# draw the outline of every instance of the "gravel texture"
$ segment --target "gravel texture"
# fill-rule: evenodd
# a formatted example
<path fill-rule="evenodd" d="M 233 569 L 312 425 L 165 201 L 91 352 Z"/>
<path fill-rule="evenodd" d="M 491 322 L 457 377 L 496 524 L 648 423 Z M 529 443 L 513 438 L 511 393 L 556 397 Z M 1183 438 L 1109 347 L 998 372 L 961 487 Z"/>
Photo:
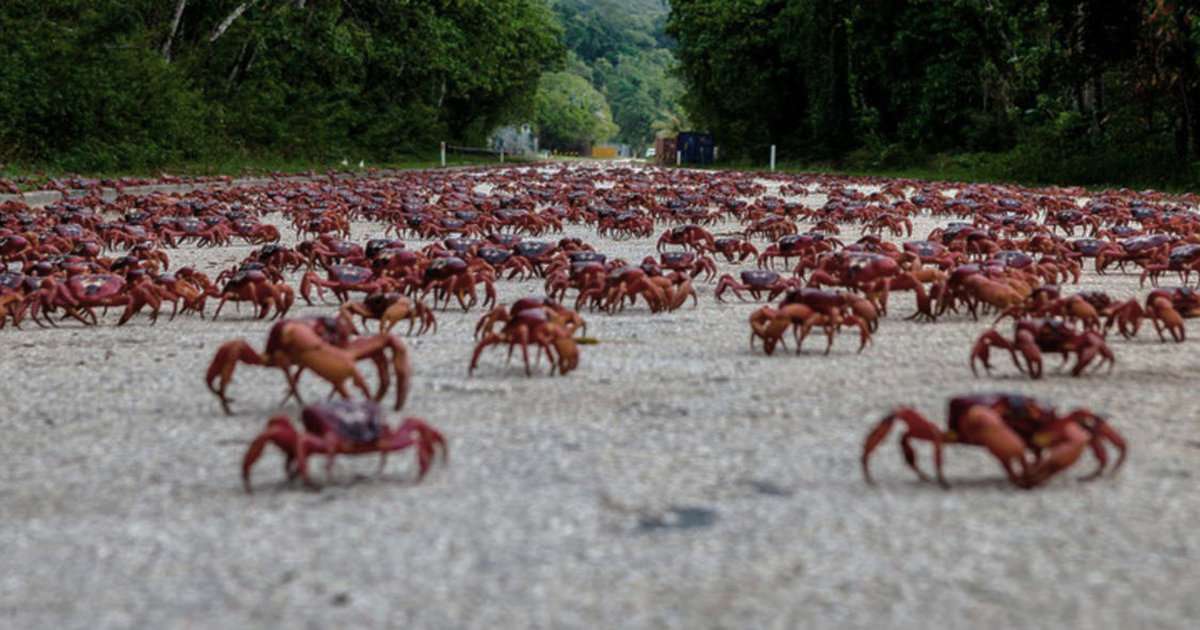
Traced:
<path fill-rule="evenodd" d="M 278 371 L 241 367 L 231 388 L 236 415 L 226 417 L 203 384 L 204 371 L 218 343 L 242 335 L 259 347 L 270 325 L 227 308 L 219 322 L 184 317 L 152 327 L 143 317 L 118 330 L 113 312 L 101 328 L 0 330 L 0 626 L 19 628 L 211 628 L 300 627 L 520 628 L 1029 627 L 1063 628 L 1193 627 L 1200 615 L 1200 510 L 1195 481 L 1200 449 L 1194 342 L 1162 345 L 1148 329 L 1134 342 L 1111 338 L 1117 369 L 1076 379 L 1052 370 L 1041 383 L 1026 380 L 1004 359 L 994 377 L 973 379 L 966 361 L 970 345 L 987 324 L 953 316 L 933 325 L 908 322 L 913 298 L 898 295 L 872 346 L 859 356 L 855 334 L 842 335 L 828 357 L 815 338 L 806 354 L 750 352 L 746 319 L 756 304 L 715 303 L 711 285 L 699 284 L 700 307 L 652 316 L 641 305 L 614 316 L 585 313 L 596 346 L 584 346 L 580 369 L 566 377 L 524 376 L 518 361 L 506 367 L 501 349 L 487 352 L 473 379 L 465 374 L 478 312 L 440 312 L 438 333 L 408 340 L 415 367 L 414 390 L 404 414 L 425 417 L 450 438 L 451 462 L 415 485 L 408 456 L 395 457 L 383 477 L 374 477 L 375 459 L 340 458 L 333 482 L 317 493 L 285 482 L 273 451 L 255 469 L 256 495 L 244 494 L 238 468 L 246 443 L 276 409 L 285 387 Z M 947 397 L 964 392 L 1010 390 L 1106 413 L 1131 444 L 1130 459 L 1117 476 L 1081 485 L 1074 470 L 1037 491 L 1014 491 L 993 459 L 978 449 L 951 448 L 946 457 L 950 491 L 917 481 L 904 466 L 893 435 L 872 460 L 878 487 L 864 484 L 857 459 L 869 425 L 896 404 L 913 404 L 941 425 Z M 192 264 L 214 275 L 253 248 L 173 250 L 172 264 Z M 577 226 L 567 232 L 634 262 L 653 251 L 654 240 L 606 241 Z M 1122 299 L 1137 294 L 1137 276 L 1089 274 L 1080 288 L 1100 288 Z M 502 302 L 542 291 L 540 281 L 500 283 Z M 328 389 L 310 376 L 301 391 L 314 400 Z M 381 233 L 381 225 L 355 225 L 356 241 Z M 922 217 L 915 234 L 925 235 L 938 222 Z M 327 305 L 299 309 L 298 315 L 332 312 Z"/>

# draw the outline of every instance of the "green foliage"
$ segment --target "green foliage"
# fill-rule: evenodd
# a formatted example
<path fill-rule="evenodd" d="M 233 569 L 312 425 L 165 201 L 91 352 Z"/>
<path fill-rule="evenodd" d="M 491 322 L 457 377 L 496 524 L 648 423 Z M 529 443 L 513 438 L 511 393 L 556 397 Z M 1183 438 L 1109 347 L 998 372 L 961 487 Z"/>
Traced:
<path fill-rule="evenodd" d="M 572 51 L 569 71 L 588 80 L 608 102 L 619 130 L 614 139 L 639 149 L 653 142 L 656 127 L 665 127 L 677 111 L 683 86 L 673 74 L 674 59 L 669 49 L 673 44 L 664 34 L 667 6 L 662 0 L 554 0 L 553 8 L 563 28 L 565 45 Z M 576 143 L 587 143 L 579 138 Z"/>
<path fill-rule="evenodd" d="M 116 0 L 78 1 L 14 0 L 0 8 L 0 102 L 0 161 L 51 158 L 77 168 L 108 168 L 190 158 L 209 148 L 206 114 L 201 98 L 190 86 L 185 76 L 167 64 L 148 44 L 146 33 L 139 23 L 125 15 L 127 3 Z"/>
<path fill-rule="evenodd" d="M 1116 181 L 1131 176 L 1143 181 L 1191 176 L 1186 165 L 1200 153 L 1200 11 L 1194 2 L 1075 0 L 911 0 L 903 3 L 862 0 L 672 0 L 667 33 L 676 39 L 687 113 L 716 134 L 724 156 L 765 159 L 768 144 L 778 144 L 783 155 L 806 161 L 829 160 L 886 167 L 923 162 L 947 153 L 967 153 L 980 168 L 1022 180 Z"/>
<path fill-rule="evenodd" d="M 49 164 L 80 170 L 131 168 L 231 155 L 272 154 L 285 159 L 367 158 L 382 160 L 426 151 L 439 140 L 478 142 L 496 125 L 531 117 L 539 76 L 562 63 L 561 31 L 544 0 L 356 0 L 349 2 L 278 0 L 189 0 L 167 56 L 175 0 L 5 0 L 0 9 L 0 161 Z"/>
<path fill-rule="evenodd" d="M 605 142 L 618 132 L 604 97 L 581 76 L 565 72 L 543 74 L 537 94 L 537 122 L 543 146 L 548 149 L 561 150 L 578 150 L 589 144 Z"/>

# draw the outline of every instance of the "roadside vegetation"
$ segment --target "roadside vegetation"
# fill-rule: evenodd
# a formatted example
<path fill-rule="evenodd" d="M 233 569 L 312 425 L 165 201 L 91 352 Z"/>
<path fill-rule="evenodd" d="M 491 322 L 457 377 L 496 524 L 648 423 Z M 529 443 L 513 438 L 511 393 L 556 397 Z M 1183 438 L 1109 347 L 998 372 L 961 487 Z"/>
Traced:
<path fill-rule="evenodd" d="M 471 0 L 404 2 L 369 0 L 342 2 L 288 0 L 8 0 L 0 8 L 0 160 L 16 168 L 88 172 L 135 171 L 190 164 L 389 162 L 419 158 L 435 151 L 440 140 L 481 144 L 490 130 L 503 122 L 531 118 L 539 77 L 563 63 L 562 31 L 544 0 Z"/>
<path fill-rule="evenodd" d="M 1084 184 L 1131 183 L 1183 186 L 1200 184 L 1200 10 L 1195 3 L 1158 0 L 1111 2 L 1100 0 L 949 0 L 938 2 L 879 3 L 862 0 L 670 0 L 672 11 L 666 30 L 677 42 L 676 52 L 686 90 L 683 102 L 696 124 L 714 133 L 725 157 L 764 163 L 774 143 L 782 159 L 874 172 L 951 169 L 967 178 Z"/>
<path fill-rule="evenodd" d="M 1196 188 L 1200 180 L 1200 6 L 1167 0 L 956 0 L 898 3 L 837 0 L 358 0 L 7 0 L 0 10 L 0 177 L 64 174 L 233 174 L 435 164 L 438 142 L 481 147 L 497 126 L 532 123 L 544 149 L 577 154 L 600 142 L 625 144 L 639 156 L 658 136 L 693 130 L 713 132 L 724 166 L 764 166 L 774 144 L 782 167 L 985 181 Z M 450 156 L 458 165 L 491 159 Z"/>

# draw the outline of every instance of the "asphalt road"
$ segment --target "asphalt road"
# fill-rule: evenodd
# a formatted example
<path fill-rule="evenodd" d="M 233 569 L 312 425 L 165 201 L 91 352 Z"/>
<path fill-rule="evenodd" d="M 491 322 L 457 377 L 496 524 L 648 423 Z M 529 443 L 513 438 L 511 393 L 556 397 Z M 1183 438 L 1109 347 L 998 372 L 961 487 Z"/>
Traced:
<path fill-rule="evenodd" d="M 285 387 L 278 372 L 243 367 L 231 387 L 236 415 L 226 417 L 201 382 L 217 344 L 240 335 L 260 345 L 270 324 L 230 312 L 216 322 L 187 317 L 153 326 L 141 318 L 123 328 L 106 327 L 0 330 L 0 626 L 16 628 L 253 628 L 257 627 L 556 628 L 992 627 L 1055 628 L 1192 628 L 1200 616 L 1200 507 L 1195 486 L 1200 450 L 1195 342 L 1162 345 L 1145 332 L 1139 341 L 1110 340 L 1118 360 L 1115 371 L 1076 379 L 1055 373 L 1031 383 L 1005 364 L 992 378 L 972 378 L 966 362 L 969 346 L 987 324 L 956 316 L 932 325 L 907 322 L 913 300 L 898 295 L 872 346 L 859 356 L 851 334 L 839 339 L 831 355 L 750 352 L 746 319 L 755 304 L 716 304 L 703 284 L 699 308 L 652 316 L 640 306 L 615 316 L 585 315 L 598 345 L 584 347 L 581 368 L 567 377 L 525 376 L 518 364 L 506 366 L 499 350 L 487 354 L 473 379 L 465 375 L 477 313 L 440 312 L 437 334 L 409 340 L 417 377 L 405 414 L 425 417 L 450 437 L 451 460 L 416 485 L 406 456 L 395 457 L 384 477 L 373 476 L 375 460 L 339 459 L 334 481 L 318 493 L 285 483 L 274 452 L 256 468 L 257 494 L 242 492 L 238 466 L 246 444 L 276 409 Z M 1035 491 L 1014 491 L 987 453 L 962 447 L 947 452 L 950 491 L 917 481 L 904 466 L 893 436 L 873 460 L 878 487 L 864 484 L 857 459 L 867 429 L 893 405 L 912 404 L 940 423 L 951 394 L 1010 390 L 1106 413 L 1131 444 L 1130 459 L 1118 476 L 1080 485 L 1068 474 Z M 213 274 L 249 253 L 250 247 L 172 251 L 173 264 L 193 264 Z M 653 239 L 614 242 L 571 228 L 606 253 L 636 260 L 653 251 Z M 1102 288 L 1120 298 L 1137 294 L 1136 276 L 1088 274 L 1080 288 Z M 502 300 L 542 292 L 539 281 L 501 283 Z M 380 233 L 379 225 L 355 225 L 356 241 Z M 302 389 L 309 399 L 324 395 L 327 388 L 312 380 Z M 922 218 L 916 232 L 924 236 L 936 223 Z M 301 309 L 300 313 L 330 313 L 328 305 Z"/>

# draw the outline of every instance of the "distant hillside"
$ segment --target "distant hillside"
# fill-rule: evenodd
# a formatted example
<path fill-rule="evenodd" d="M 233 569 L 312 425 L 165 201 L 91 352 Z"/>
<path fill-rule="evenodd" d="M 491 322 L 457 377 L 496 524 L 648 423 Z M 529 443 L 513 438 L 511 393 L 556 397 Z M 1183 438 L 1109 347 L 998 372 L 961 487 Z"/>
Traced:
<path fill-rule="evenodd" d="M 669 6 L 665 0 L 613 0 L 613 3 L 626 8 L 637 13 L 653 16 L 666 16 L 669 12 Z"/>
<path fill-rule="evenodd" d="M 669 7 L 663 0 L 551 0 L 551 5 L 564 30 L 564 42 L 569 50 L 568 71 L 586 79 L 609 103 L 613 120 L 620 129 L 614 139 L 639 149 L 652 143 L 656 130 L 676 126 L 680 118 L 678 103 L 682 88 L 671 72 L 675 62 L 671 50 L 673 43 L 664 33 Z"/>

